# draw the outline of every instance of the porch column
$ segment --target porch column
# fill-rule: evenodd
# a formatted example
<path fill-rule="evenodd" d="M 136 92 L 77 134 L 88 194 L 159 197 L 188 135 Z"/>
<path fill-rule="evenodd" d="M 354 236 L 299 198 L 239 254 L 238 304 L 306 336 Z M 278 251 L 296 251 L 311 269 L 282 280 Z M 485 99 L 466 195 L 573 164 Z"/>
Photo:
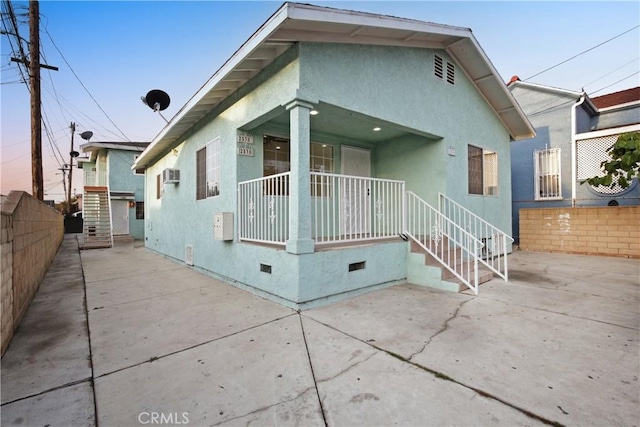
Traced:
<path fill-rule="evenodd" d="M 300 99 L 296 99 L 285 107 L 290 111 L 290 172 L 289 195 L 289 238 L 286 242 L 286 252 L 296 254 L 314 253 L 314 242 L 311 238 L 311 208 L 310 175 L 310 111 L 313 105 Z"/>

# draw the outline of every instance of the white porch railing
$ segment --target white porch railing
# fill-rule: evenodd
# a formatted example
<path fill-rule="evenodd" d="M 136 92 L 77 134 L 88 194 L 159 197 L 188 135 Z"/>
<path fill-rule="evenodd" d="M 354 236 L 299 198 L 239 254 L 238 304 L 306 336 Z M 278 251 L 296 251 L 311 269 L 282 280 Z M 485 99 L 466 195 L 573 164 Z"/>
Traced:
<path fill-rule="evenodd" d="M 509 244 L 513 243 L 514 239 L 496 227 L 492 225 L 469 210 L 441 193 L 439 193 L 438 204 L 438 210 L 457 225 L 471 234 L 483 244 L 479 261 L 484 265 L 506 281 L 508 281 L 507 249 Z"/>
<path fill-rule="evenodd" d="M 84 186 L 107 186 L 108 184 L 107 179 L 107 175 L 105 171 L 98 171 L 100 172 L 92 171 L 85 171 L 84 178 Z"/>
<path fill-rule="evenodd" d="M 324 244 L 384 239 L 400 235 L 403 231 L 404 181 L 398 181 L 315 172 L 311 172 L 310 194 L 311 198 L 311 236 L 319 245 Z M 289 172 L 238 183 L 239 240 L 285 245 L 288 236 L 289 189 Z"/>
<path fill-rule="evenodd" d="M 483 244 L 476 238 L 412 192 L 408 191 L 406 201 L 406 212 L 407 216 L 406 233 L 418 244 L 477 295 L 478 291 L 478 253 Z"/>
<path fill-rule="evenodd" d="M 312 237 L 318 244 L 325 244 L 384 239 L 400 235 L 403 231 L 403 203 L 405 184 L 401 181 L 315 172 L 311 172 L 311 194 L 312 198 L 311 211 Z"/>
<path fill-rule="evenodd" d="M 238 192 L 239 236 L 240 240 L 284 245 L 288 239 L 289 231 L 288 227 L 289 209 L 289 172 L 238 183 Z"/>

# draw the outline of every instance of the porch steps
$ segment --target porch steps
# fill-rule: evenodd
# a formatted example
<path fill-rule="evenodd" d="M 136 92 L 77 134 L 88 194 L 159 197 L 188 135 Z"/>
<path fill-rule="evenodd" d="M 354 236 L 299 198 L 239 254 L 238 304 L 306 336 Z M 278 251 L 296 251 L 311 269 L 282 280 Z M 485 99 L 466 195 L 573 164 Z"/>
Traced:
<path fill-rule="evenodd" d="M 83 213 L 83 248 L 87 249 L 94 248 L 103 248 L 112 247 L 113 241 L 111 226 L 109 193 L 107 187 L 93 187 L 85 186 L 84 190 Z"/>
<path fill-rule="evenodd" d="M 411 240 L 408 258 L 408 276 L 407 281 L 414 284 L 432 287 L 457 293 L 465 291 L 469 289 L 462 281 L 446 268 L 436 259 L 425 251 L 422 247 L 415 242 Z M 457 265 L 470 264 L 470 272 L 473 273 L 473 263 L 462 260 L 460 247 L 451 249 L 446 249 L 438 254 L 445 258 L 449 257 L 456 260 Z M 479 285 L 487 282 L 493 279 L 494 275 L 491 271 L 479 266 L 478 275 L 478 279 Z M 440 247 L 447 247 L 448 243 L 445 241 Z"/>

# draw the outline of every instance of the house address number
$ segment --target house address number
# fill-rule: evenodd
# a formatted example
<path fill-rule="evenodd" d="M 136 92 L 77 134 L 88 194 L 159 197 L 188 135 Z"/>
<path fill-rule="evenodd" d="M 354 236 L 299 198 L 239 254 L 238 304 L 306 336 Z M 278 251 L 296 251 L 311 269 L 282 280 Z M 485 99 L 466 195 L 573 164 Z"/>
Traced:
<path fill-rule="evenodd" d="M 237 143 L 240 144 L 254 144 L 254 139 L 252 134 L 244 132 L 238 132 L 237 135 Z"/>
<path fill-rule="evenodd" d="M 237 153 L 238 155 L 247 156 L 254 156 L 254 147 L 251 145 L 247 144 L 239 143 L 237 147 Z"/>

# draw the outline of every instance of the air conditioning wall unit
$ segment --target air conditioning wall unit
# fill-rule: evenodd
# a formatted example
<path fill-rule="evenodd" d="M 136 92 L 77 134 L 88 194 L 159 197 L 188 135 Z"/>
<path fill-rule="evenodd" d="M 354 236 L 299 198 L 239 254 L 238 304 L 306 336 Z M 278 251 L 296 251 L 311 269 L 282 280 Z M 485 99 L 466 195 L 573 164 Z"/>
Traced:
<path fill-rule="evenodd" d="M 180 170 L 178 169 L 164 169 L 162 175 L 164 184 L 176 184 L 180 182 Z"/>

